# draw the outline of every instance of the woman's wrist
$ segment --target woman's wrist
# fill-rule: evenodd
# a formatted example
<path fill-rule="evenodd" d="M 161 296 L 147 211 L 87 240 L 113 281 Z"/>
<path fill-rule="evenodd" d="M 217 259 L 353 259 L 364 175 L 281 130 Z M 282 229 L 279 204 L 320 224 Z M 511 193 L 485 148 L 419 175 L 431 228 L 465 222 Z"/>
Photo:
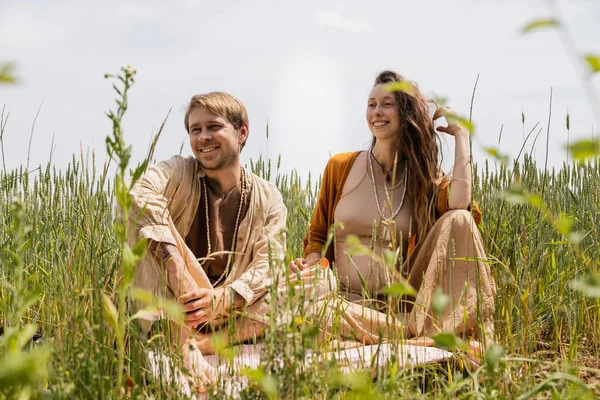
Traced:
<path fill-rule="evenodd" d="M 314 252 L 316 253 L 312 253 L 308 254 L 306 258 L 305 257 L 306 262 L 310 264 L 312 262 L 320 259 L 322 254 Z"/>
<path fill-rule="evenodd" d="M 466 130 L 461 130 L 455 133 L 454 136 L 456 142 L 465 142 L 468 144 L 470 136 L 468 131 L 465 129 Z"/>

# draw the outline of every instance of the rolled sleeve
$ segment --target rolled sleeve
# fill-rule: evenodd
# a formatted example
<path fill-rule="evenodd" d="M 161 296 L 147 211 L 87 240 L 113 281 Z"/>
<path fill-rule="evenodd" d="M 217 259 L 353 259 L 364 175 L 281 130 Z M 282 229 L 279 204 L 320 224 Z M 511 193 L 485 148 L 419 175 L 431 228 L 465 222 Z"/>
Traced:
<path fill-rule="evenodd" d="M 160 225 L 148 225 L 139 229 L 138 234 L 139 239 L 145 239 L 172 244 L 173 245 L 177 245 L 171 231 L 168 226 Z"/>
<path fill-rule="evenodd" d="M 242 297 L 247 305 L 252 304 L 254 297 L 254 292 L 250 286 L 244 281 L 240 279 L 234 281 L 230 286 L 234 291 Z"/>
<path fill-rule="evenodd" d="M 449 181 L 445 180 L 440 184 L 438 192 L 437 213 L 438 218 L 442 215 L 450 210 L 449 201 L 450 186 Z M 468 205 L 467 210 L 471 212 L 476 223 L 476 225 L 480 225 L 482 218 L 482 212 L 479 207 L 477 203 L 474 201 Z"/>
<path fill-rule="evenodd" d="M 134 228 L 136 239 L 145 238 L 159 242 L 176 243 L 174 238 L 169 228 L 168 218 L 170 218 L 169 205 L 176 192 L 180 187 L 185 167 L 183 157 L 175 156 L 168 160 L 149 167 L 142 177 L 135 183 L 130 192 L 132 204 L 129 222 Z"/>
<path fill-rule="evenodd" d="M 329 228 L 328 221 L 332 217 L 327 214 L 330 213 L 329 206 L 333 201 L 333 197 L 335 197 L 334 186 L 332 175 L 333 164 L 330 158 L 325 168 L 321 181 L 318 199 L 313 213 L 311 223 L 303 242 L 304 246 L 304 255 L 305 257 L 312 253 L 321 253 L 326 242 Z"/>
<path fill-rule="evenodd" d="M 247 305 L 251 304 L 267 293 L 269 287 L 272 281 L 273 269 L 279 268 L 283 265 L 285 252 L 285 227 L 287 215 L 287 209 L 284 204 L 280 192 L 273 188 L 272 200 L 269 205 L 268 212 L 263 226 L 256 227 L 261 230 L 255 242 L 252 247 L 252 259 L 245 272 L 235 281 L 231 283 L 232 288 L 246 300 Z"/>

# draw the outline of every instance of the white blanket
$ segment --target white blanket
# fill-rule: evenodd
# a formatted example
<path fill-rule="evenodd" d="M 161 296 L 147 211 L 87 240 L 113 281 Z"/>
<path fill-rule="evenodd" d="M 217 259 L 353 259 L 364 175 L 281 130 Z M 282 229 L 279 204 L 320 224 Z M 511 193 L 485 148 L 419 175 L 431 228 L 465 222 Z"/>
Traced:
<path fill-rule="evenodd" d="M 260 362 L 261 344 L 236 346 L 233 350 L 236 355 L 231 363 L 216 355 L 209 355 L 204 357 L 216 370 L 221 381 L 225 383 L 225 389 L 230 396 L 235 398 L 239 392 L 248 385 L 247 378 L 239 373 L 242 367 L 259 368 Z M 326 353 L 313 357 L 311 353 L 307 357 L 306 362 L 320 362 L 320 360 L 334 358 L 338 360 L 342 371 L 348 373 L 357 370 L 384 367 L 395 349 L 389 344 L 363 346 Z M 150 351 L 149 358 L 151 374 L 157 380 L 161 380 L 166 384 L 173 381 L 180 389 L 182 394 L 193 397 L 192 391 L 185 376 L 166 355 Z M 452 353 L 433 347 L 428 347 L 409 345 L 396 346 L 400 368 L 433 363 L 447 360 L 452 357 Z M 197 394 L 195 398 L 200 399 L 206 398 L 206 394 Z"/>

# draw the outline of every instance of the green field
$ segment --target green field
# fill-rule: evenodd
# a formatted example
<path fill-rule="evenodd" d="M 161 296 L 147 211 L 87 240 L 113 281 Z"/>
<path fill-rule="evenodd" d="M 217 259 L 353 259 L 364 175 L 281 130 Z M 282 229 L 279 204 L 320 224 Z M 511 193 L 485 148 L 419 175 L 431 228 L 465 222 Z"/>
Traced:
<path fill-rule="evenodd" d="M 342 377 L 335 363 L 302 364 L 306 349 L 315 345 L 314 332 L 309 325 L 271 326 L 266 329 L 263 369 L 244 372 L 252 384 L 241 395 L 245 398 L 518 398 L 540 397 L 565 398 L 596 398 L 600 393 L 600 284 L 599 280 L 600 166 L 592 157 L 581 163 L 565 164 L 558 170 L 544 170 L 526 154 L 504 165 L 474 163 L 473 196 L 484 212 L 481 229 L 498 288 L 496 303 L 496 338 L 499 344 L 476 372 L 465 368 L 458 349 L 456 360 L 438 365 L 400 370 L 392 362 L 371 380 L 369 370 Z M 127 175 L 127 152 L 119 126 L 126 101 L 121 104 L 114 114 L 113 167 L 121 162 L 116 181 L 111 169 L 88 169 L 94 162 L 75 155 L 68 168 L 60 171 L 50 164 L 31 170 L 0 171 L 0 275 L 2 307 L 0 317 L 6 333 L 0 343 L 0 394 L 10 398 L 107 398 L 127 395 L 133 398 L 178 398 L 178 385 L 155 381 L 148 372 L 144 354 L 149 349 L 170 349 L 166 337 L 157 335 L 148 343 L 138 338 L 136 321 L 127 322 L 126 304 L 130 296 L 131 259 L 122 260 L 124 229 L 116 203 L 125 200 L 123 174 Z M 288 207 L 288 260 L 299 255 L 318 189 L 318 177 L 304 182 L 297 174 L 280 174 L 277 161 L 257 159 L 248 166 L 257 174 L 276 183 Z M 44 337 L 43 345 L 29 346 L 29 339 L 37 331 Z"/>

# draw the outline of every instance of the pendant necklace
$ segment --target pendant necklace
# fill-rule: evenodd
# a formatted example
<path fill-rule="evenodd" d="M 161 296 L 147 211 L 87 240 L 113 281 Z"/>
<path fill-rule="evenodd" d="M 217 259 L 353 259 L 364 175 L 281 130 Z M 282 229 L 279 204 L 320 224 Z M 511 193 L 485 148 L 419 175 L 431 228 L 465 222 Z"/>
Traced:
<path fill-rule="evenodd" d="M 381 209 L 379 202 L 379 198 L 377 190 L 372 159 L 376 160 L 372 153 L 372 147 L 369 153 L 369 161 L 368 165 L 372 179 L 373 189 L 377 209 L 382 220 L 391 220 L 395 218 L 398 214 L 403 204 L 405 198 L 407 186 L 407 172 L 408 168 L 407 161 L 405 161 L 404 170 L 404 185 L 401 199 L 400 203 L 398 207 L 389 218 L 385 218 Z M 390 206 L 390 213 L 392 210 Z"/>
<path fill-rule="evenodd" d="M 389 171 L 385 169 L 385 168 L 377 159 L 374 155 L 371 148 L 370 154 L 371 156 L 374 160 L 375 160 L 385 174 L 386 175 L 385 178 L 388 183 L 391 181 L 391 175 L 389 175 L 393 172 L 394 166 L 392 166 L 392 167 Z"/>

